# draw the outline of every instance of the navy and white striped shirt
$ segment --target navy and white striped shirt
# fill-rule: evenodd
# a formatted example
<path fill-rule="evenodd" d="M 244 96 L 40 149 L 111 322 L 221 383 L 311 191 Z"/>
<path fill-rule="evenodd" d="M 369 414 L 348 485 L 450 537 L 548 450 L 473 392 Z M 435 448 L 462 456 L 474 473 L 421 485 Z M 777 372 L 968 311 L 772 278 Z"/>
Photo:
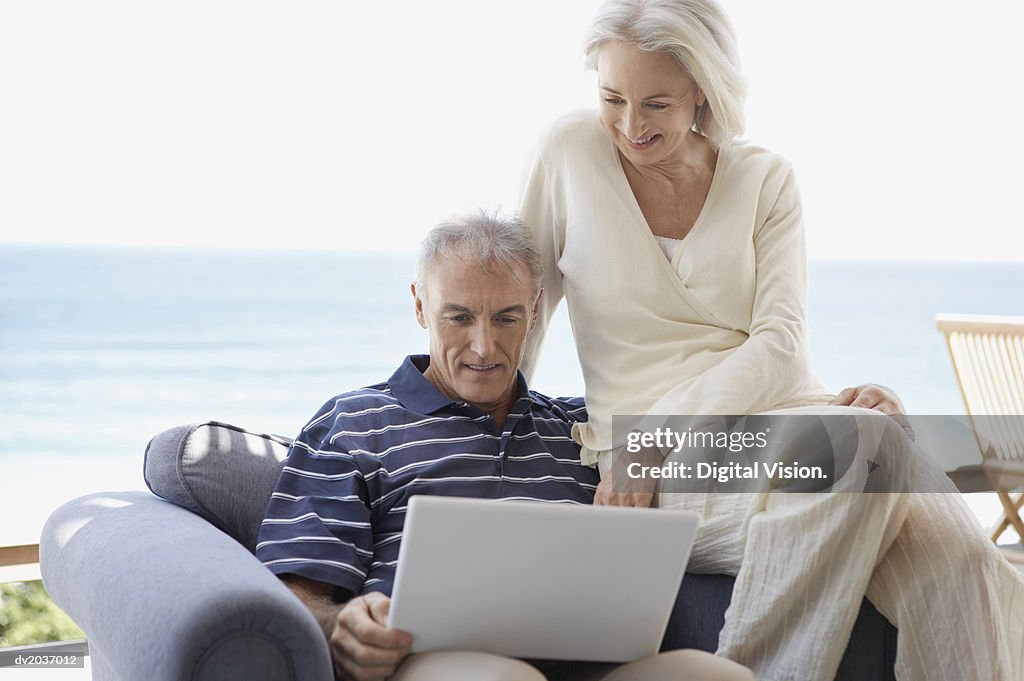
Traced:
<path fill-rule="evenodd" d="M 581 465 L 578 445 L 569 437 L 572 423 L 587 419 L 582 398 L 554 399 L 527 390 L 525 379 L 519 373 L 516 399 L 501 430 L 490 416 L 473 406 L 447 398 L 422 375 L 429 363 L 429 356 L 409 356 L 387 382 L 340 395 L 326 403 L 302 431 L 291 448 L 259 533 L 256 555 L 274 574 L 292 573 L 333 585 L 355 594 L 377 591 L 391 594 L 408 500 L 417 494 L 591 504 L 599 478 L 596 470 Z"/>

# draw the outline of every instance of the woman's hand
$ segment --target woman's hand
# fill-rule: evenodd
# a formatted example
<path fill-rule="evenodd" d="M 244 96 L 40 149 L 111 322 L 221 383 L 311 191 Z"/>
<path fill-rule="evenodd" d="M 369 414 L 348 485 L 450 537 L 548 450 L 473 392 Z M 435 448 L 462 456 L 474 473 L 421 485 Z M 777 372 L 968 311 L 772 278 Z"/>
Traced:
<path fill-rule="evenodd" d="M 914 431 L 906 417 L 904 406 L 893 390 L 878 384 L 865 384 L 855 387 L 849 387 L 840 392 L 829 404 L 835 406 L 850 406 L 876 410 L 891 417 L 901 426 L 912 441 L 915 439 Z"/>
<path fill-rule="evenodd" d="M 649 476 L 635 477 L 628 475 L 629 465 L 633 463 L 639 463 L 643 466 L 660 466 L 663 462 L 663 457 L 658 449 L 650 448 L 637 453 L 627 453 L 623 450 L 612 454 L 614 460 L 610 469 L 603 476 L 595 492 L 594 505 L 602 505 L 646 508 L 652 505 L 657 484 L 657 480 Z"/>
<path fill-rule="evenodd" d="M 596 490 L 594 501 L 594 505 L 624 506 L 629 507 L 646 508 L 650 506 L 654 496 L 653 480 L 649 490 L 623 492 L 618 490 L 614 491 L 612 482 L 613 472 L 609 471 L 601 480 Z"/>

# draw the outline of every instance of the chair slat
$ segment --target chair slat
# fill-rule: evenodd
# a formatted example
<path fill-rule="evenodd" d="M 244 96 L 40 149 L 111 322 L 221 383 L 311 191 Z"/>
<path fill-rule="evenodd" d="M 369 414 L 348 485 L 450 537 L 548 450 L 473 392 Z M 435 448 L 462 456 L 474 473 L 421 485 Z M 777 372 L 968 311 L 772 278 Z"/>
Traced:
<path fill-rule="evenodd" d="M 992 538 L 995 542 L 1004 530 L 1012 526 L 1024 537 L 1024 524 L 1018 512 L 1024 504 L 1024 493 L 1013 499 L 1008 490 L 1020 487 L 1024 468 L 1024 317 L 1000 317 L 944 314 L 936 316 L 936 327 L 943 332 L 967 414 L 971 422 L 983 461 L 982 465 L 1004 508 L 1003 517 L 994 530 Z"/>

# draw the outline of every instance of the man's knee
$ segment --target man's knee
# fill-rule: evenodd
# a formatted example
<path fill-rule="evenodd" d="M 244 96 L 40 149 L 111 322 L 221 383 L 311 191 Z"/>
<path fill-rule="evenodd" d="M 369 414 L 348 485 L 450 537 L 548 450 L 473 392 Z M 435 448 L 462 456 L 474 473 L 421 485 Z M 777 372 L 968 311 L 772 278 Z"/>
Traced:
<path fill-rule="evenodd" d="M 488 653 L 469 651 L 443 651 L 439 652 L 414 654 L 404 662 L 392 678 L 393 681 L 545 681 L 545 677 L 535 668 L 521 660 Z"/>
<path fill-rule="evenodd" d="M 701 650 L 685 649 L 662 653 L 621 667 L 602 681 L 662 681 L 668 679 L 686 679 L 690 681 L 754 681 L 755 677 L 749 669 L 737 663 Z"/>
<path fill-rule="evenodd" d="M 688 670 L 689 677 L 695 681 L 754 681 L 755 677 L 750 669 L 731 660 L 700 650 L 689 649 L 674 651 L 662 655 L 672 655 L 676 657 L 675 664 L 685 666 Z"/>

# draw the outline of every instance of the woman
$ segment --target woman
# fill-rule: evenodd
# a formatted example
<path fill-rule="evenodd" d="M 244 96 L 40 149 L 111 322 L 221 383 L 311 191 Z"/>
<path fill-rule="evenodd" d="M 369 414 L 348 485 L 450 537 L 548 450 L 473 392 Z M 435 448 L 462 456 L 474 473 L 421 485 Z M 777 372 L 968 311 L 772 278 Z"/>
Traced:
<path fill-rule="evenodd" d="M 600 465 L 603 477 L 596 502 L 642 505 L 650 495 L 612 492 L 611 453 L 624 444 L 612 436 L 612 414 L 749 414 L 803 405 L 851 404 L 893 412 L 899 406 L 892 396 L 871 386 L 831 396 L 809 369 L 805 327 L 806 264 L 800 199 L 791 166 L 778 155 L 735 139 L 742 132 L 744 91 L 731 25 L 713 0 L 612 0 L 601 9 L 584 39 L 587 62 L 598 74 L 599 111 L 569 114 L 543 137 L 526 179 L 520 214 L 534 228 L 546 266 L 543 313 L 524 365 L 534 366 L 547 320 L 565 295 L 585 380 L 589 421 L 574 431 L 586 462 Z M 673 502 L 700 511 L 705 519 L 690 569 L 731 572 L 738 577 L 717 652 L 751 667 L 760 679 L 833 679 L 864 592 L 900 630 L 897 673 L 901 679 L 1019 678 L 1024 664 L 1024 617 L 1008 603 L 1014 590 L 1024 596 L 1024 582 L 981 535 L 971 514 L 955 495 L 774 494 L 760 495 L 681 495 Z M 969 564 L 972 581 L 955 583 L 969 598 L 934 593 L 937 587 L 953 588 L 953 568 Z M 977 637 L 943 629 L 957 619 Z M 891 441 L 891 447 L 909 449 L 906 442 Z M 937 481 L 942 472 L 923 466 Z"/>
<path fill-rule="evenodd" d="M 607 5 L 587 37 L 587 61 L 599 71 L 599 117 L 585 111 L 563 118 L 543 141 L 526 188 L 521 213 L 536 230 L 549 266 L 545 280 L 545 323 L 564 292 L 579 339 L 578 348 L 586 382 L 590 422 L 578 434 L 590 463 L 612 448 L 609 414 L 644 414 L 661 401 L 678 414 L 750 413 L 795 403 L 826 403 L 832 398 L 808 369 L 804 320 L 806 274 L 800 204 L 792 171 L 783 159 L 757 147 L 731 142 L 741 129 L 743 85 L 736 70 L 731 38 L 718 51 L 714 70 L 695 55 L 685 70 L 678 52 L 646 49 L 615 37 L 615 26 L 629 19 L 632 4 Z M 730 37 L 730 28 L 715 6 L 701 3 L 708 12 L 709 34 Z M 650 44 L 668 43 L 673 25 L 660 35 L 652 24 Z M 526 356 L 532 365 L 541 333 Z"/>

